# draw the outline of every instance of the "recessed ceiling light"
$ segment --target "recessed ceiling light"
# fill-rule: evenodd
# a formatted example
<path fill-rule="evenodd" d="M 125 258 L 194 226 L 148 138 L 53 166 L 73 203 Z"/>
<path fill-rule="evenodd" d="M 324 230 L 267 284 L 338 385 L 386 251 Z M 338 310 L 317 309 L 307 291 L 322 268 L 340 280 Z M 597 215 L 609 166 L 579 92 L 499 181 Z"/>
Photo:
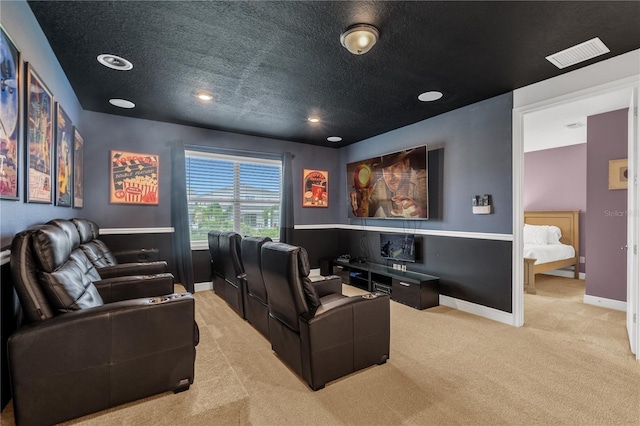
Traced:
<path fill-rule="evenodd" d="M 316 123 L 320 122 L 320 119 L 316 117 L 309 117 L 308 120 L 309 122 Z"/>
<path fill-rule="evenodd" d="M 327 141 L 337 143 L 342 141 L 342 138 L 338 136 L 329 136 L 331 137 L 327 137 Z"/>
<path fill-rule="evenodd" d="M 130 70 L 133 68 L 133 64 L 129 61 L 123 58 L 116 55 L 108 54 L 102 54 L 97 57 L 98 62 L 107 67 L 112 69 L 119 70 Z"/>
<path fill-rule="evenodd" d="M 123 99 L 119 99 L 115 98 L 109 100 L 109 103 L 117 107 L 128 109 L 134 108 L 135 104 L 133 102 Z"/>
<path fill-rule="evenodd" d="M 418 99 L 423 102 L 429 102 L 438 100 L 443 97 L 443 93 L 442 93 L 438 91 L 430 91 L 422 93 L 418 97 Z"/>
<path fill-rule="evenodd" d="M 209 101 L 213 99 L 213 95 L 207 92 L 198 92 L 196 96 L 201 100 L 205 101 Z"/>

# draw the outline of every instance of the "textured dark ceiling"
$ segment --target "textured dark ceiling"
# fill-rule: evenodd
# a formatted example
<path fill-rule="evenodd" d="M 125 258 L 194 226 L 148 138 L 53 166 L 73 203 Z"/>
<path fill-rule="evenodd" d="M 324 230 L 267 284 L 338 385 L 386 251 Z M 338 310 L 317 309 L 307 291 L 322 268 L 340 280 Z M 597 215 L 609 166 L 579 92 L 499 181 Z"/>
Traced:
<path fill-rule="evenodd" d="M 326 146 L 343 146 L 639 48 L 640 48 L 640 1 L 580 1 L 558 2 L 428 2 L 220 1 L 67 1 L 28 2 L 62 66 L 84 109 Z M 598 36 L 612 52 L 560 71 L 544 57 Z M 369 53 L 358 57 L 341 47 L 339 36 L 349 25 L 368 22 L 380 30 L 380 40 Z M 99 64 L 95 58 L 104 52 L 122 56 L 135 64 L 132 71 L 113 71 Z M 428 90 L 442 91 L 445 97 L 434 103 L 420 103 L 416 96 Z M 137 108 L 127 111 L 109 105 L 109 98 L 124 98 L 135 102 Z M 215 101 L 203 104 L 193 96 L 200 90 L 213 92 Z M 326 141 L 327 136 L 342 136 L 343 142 L 334 145 Z M 314 125 L 306 120 L 310 115 L 318 115 L 323 122 Z"/>

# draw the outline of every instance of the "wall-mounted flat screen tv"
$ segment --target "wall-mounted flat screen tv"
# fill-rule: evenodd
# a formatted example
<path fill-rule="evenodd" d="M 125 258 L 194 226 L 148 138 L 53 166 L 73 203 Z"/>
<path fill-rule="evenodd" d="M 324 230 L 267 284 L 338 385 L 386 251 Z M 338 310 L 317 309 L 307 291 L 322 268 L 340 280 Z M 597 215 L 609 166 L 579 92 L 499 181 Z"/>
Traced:
<path fill-rule="evenodd" d="M 347 164 L 347 187 L 349 218 L 367 218 L 428 219 L 428 190 L 427 149 L 426 145 Z"/>
<path fill-rule="evenodd" d="M 416 262 L 415 239 L 415 235 L 411 234 L 389 233 L 380 233 L 380 254 L 383 259 L 391 259 L 399 261 L 412 262 Z"/>

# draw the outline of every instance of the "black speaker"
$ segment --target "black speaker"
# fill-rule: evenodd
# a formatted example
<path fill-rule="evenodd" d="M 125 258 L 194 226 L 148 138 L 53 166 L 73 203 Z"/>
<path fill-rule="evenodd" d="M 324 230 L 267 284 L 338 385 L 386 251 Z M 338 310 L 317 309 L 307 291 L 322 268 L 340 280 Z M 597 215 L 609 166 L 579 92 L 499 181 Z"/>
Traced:
<path fill-rule="evenodd" d="M 322 276 L 326 276 L 333 275 L 332 263 L 332 259 L 328 258 L 321 258 L 320 261 L 320 273 Z"/>

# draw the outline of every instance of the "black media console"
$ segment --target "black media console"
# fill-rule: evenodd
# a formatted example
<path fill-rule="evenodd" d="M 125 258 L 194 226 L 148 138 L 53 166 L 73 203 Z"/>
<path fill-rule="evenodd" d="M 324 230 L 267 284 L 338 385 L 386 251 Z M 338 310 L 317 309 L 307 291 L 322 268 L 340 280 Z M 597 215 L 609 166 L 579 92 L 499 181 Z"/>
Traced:
<path fill-rule="evenodd" d="M 415 272 L 397 270 L 387 266 L 367 262 L 361 263 L 338 259 L 332 262 L 334 267 L 333 273 L 342 276 L 342 282 L 371 292 L 380 292 L 390 294 L 392 300 L 419 309 L 424 309 L 439 306 L 439 277 Z"/>

